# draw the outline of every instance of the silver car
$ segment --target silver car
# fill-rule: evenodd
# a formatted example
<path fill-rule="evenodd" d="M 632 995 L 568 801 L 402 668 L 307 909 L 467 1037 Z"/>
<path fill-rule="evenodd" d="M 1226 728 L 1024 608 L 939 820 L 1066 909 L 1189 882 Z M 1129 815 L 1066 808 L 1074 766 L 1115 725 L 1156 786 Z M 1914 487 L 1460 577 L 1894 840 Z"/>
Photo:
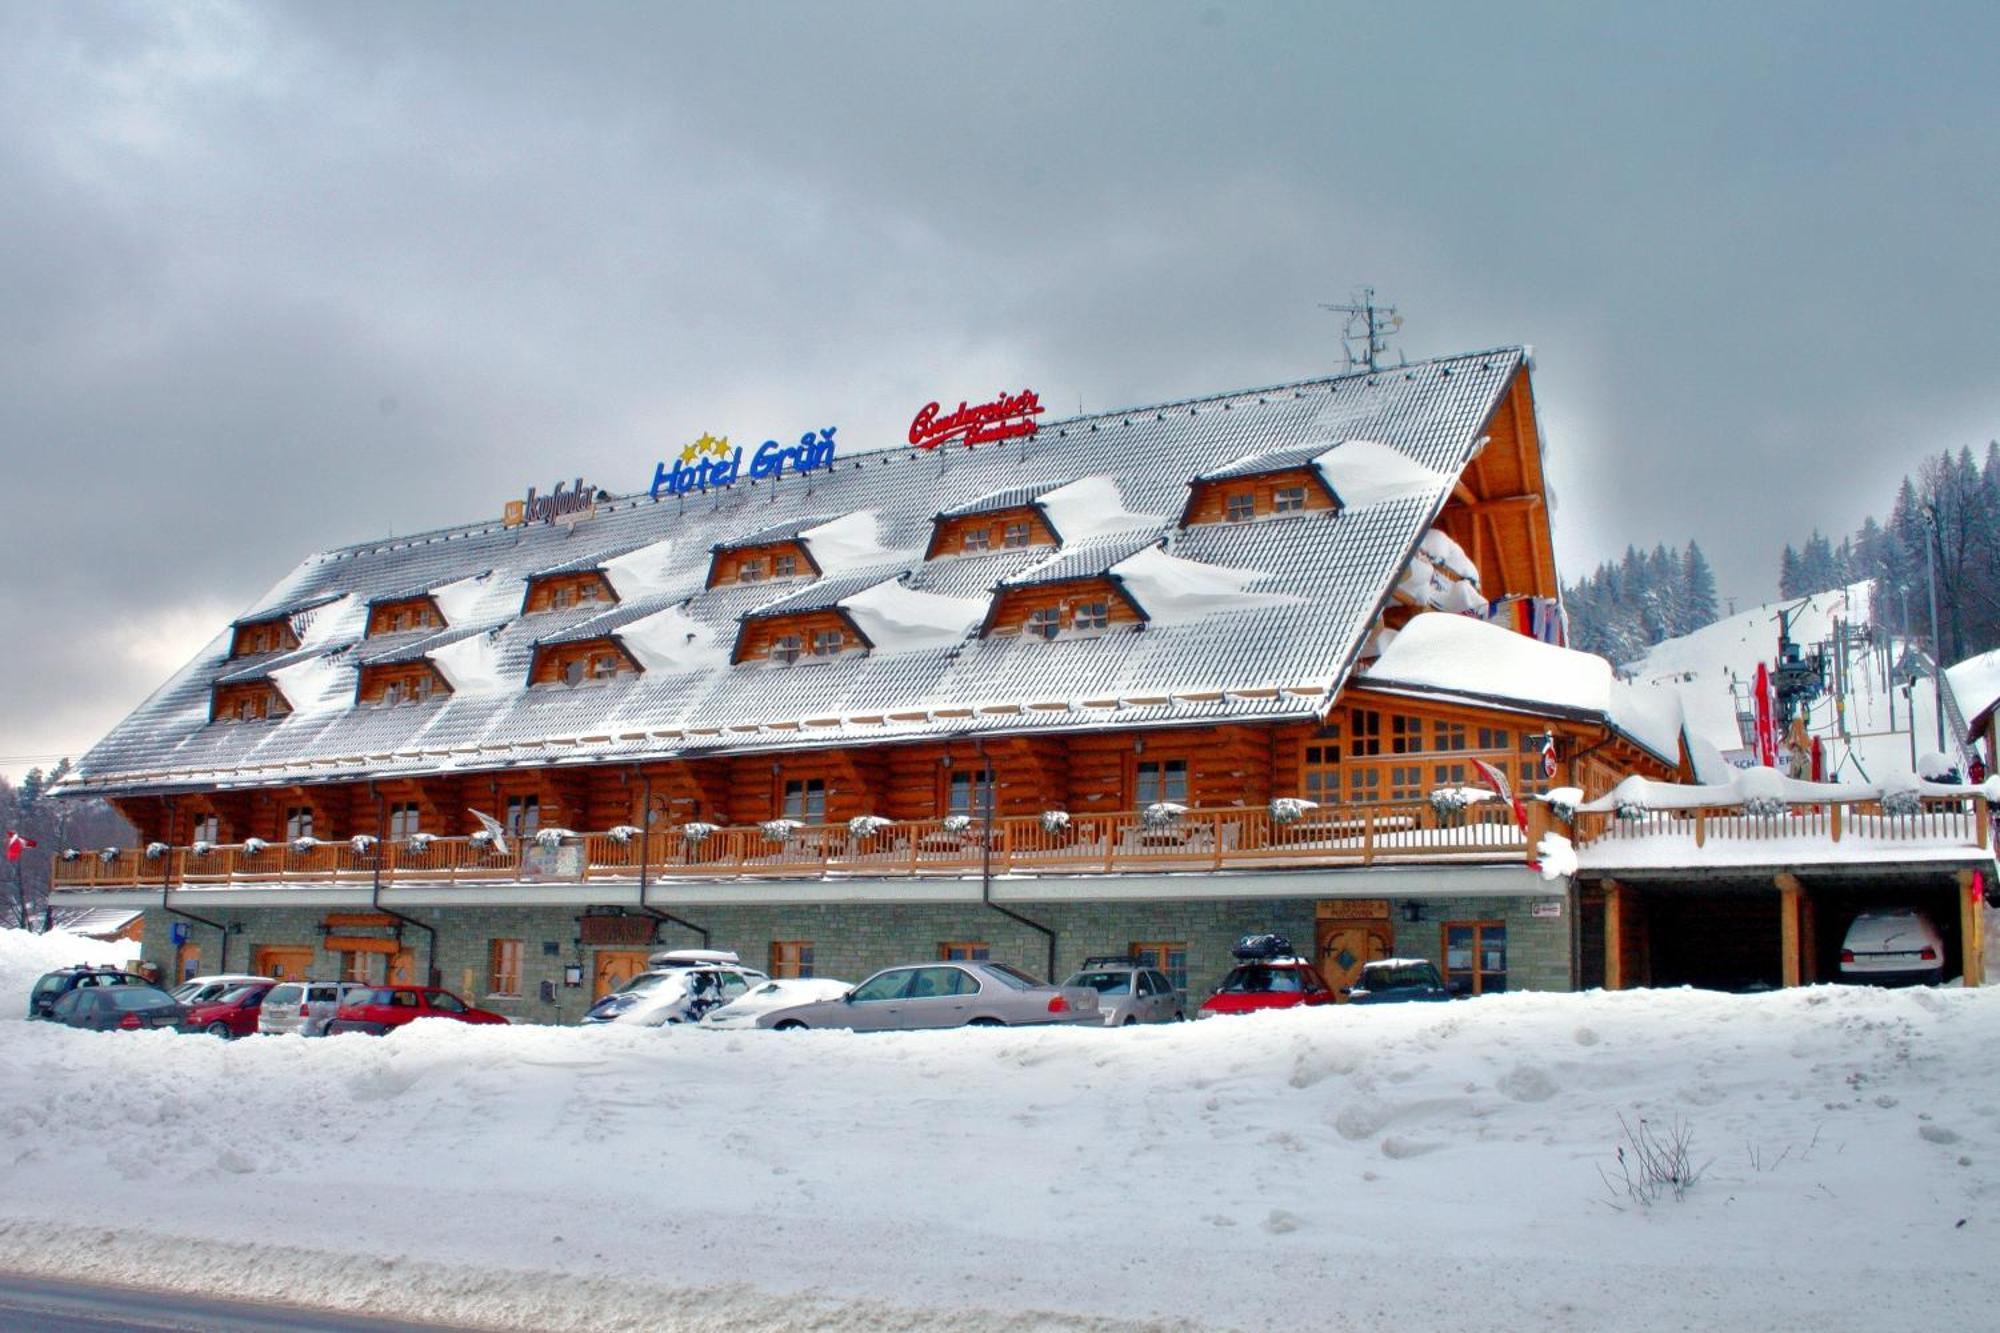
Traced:
<path fill-rule="evenodd" d="M 1089 987 L 1055 987 L 1007 965 L 983 960 L 893 967 L 872 975 L 843 996 L 775 1010 L 758 1016 L 757 1027 L 780 1030 L 830 1028 L 863 1031 L 900 1031 L 959 1027 L 1101 1022 L 1097 992 Z"/>
<path fill-rule="evenodd" d="M 371 989 L 365 984 L 307 980 L 279 983 L 268 992 L 259 1013 L 258 1030 L 259 1034 L 281 1034 L 298 1033 L 305 1036 L 324 1036 L 339 1008 L 351 995 Z"/>
<path fill-rule="evenodd" d="M 1082 969 L 1063 982 L 1066 988 L 1087 987 L 1098 993 L 1105 1026 L 1182 1021 L 1186 1010 L 1181 996 L 1165 973 L 1123 956 L 1087 957 Z"/>

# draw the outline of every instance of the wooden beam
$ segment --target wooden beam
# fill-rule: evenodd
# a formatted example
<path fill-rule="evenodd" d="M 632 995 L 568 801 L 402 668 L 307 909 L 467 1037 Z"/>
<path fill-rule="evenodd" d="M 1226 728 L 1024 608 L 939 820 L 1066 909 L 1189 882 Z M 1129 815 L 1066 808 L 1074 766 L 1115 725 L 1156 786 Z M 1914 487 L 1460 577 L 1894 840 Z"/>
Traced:
<path fill-rule="evenodd" d="M 1489 500 L 1467 502 L 1467 507 L 1477 513 L 1488 513 L 1517 510 L 1531 510 L 1545 504 L 1544 496 L 1530 493 L 1493 498 Z"/>
<path fill-rule="evenodd" d="M 1984 924 L 1983 897 L 1984 884 L 1981 872 L 1965 869 L 1957 873 L 1961 918 L 1961 943 L 1963 984 L 1968 987 L 1983 985 L 1985 980 L 1983 928 Z"/>
<path fill-rule="evenodd" d="M 1801 985 L 1800 949 L 1801 941 L 1800 919 L 1801 913 L 1802 888 L 1796 877 L 1787 873 L 1780 873 L 1773 878 L 1780 892 L 1781 971 L 1781 984 L 1789 989 Z"/>
<path fill-rule="evenodd" d="M 1604 949 L 1605 989 L 1614 991 L 1625 989 L 1623 944 L 1625 909 L 1625 887 L 1616 880 L 1605 880 Z"/>

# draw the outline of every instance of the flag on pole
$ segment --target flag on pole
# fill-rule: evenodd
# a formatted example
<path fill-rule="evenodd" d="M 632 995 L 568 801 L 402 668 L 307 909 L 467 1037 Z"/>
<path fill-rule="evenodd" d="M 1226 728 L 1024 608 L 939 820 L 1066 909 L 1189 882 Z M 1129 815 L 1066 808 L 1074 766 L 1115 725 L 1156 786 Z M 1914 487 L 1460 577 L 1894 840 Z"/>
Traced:
<path fill-rule="evenodd" d="M 1513 793 L 1504 776 L 1487 762 L 1474 758 L 1472 763 L 1501 797 L 1510 804 L 1516 822 L 1526 840 L 1528 836 L 1528 826 L 1524 808 L 1520 800 Z M 1540 871 L 1540 864 L 1535 855 L 1535 847 L 1528 848 L 1529 858 L 1527 864 L 1530 869 Z"/>
<path fill-rule="evenodd" d="M 1556 776 L 1557 766 L 1555 735 L 1552 729 L 1544 735 L 1541 750 L 1541 766 L 1544 779 L 1552 779 Z"/>
<path fill-rule="evenodd" d="M 499 820 L 476 809 L 468 808 L 470 813 L 481 823 L 483 829 L 492 835 L 498 850 L 505 856 L 511 853 L 505 828 Z"/>
<path fill-rule="evenodd" d="M 1772 684 L 1766 663 L 1758 662 L 1753 683 L 1756 752 L 1758 765 L 1775 768 L 1777 763 L 1777 731 Z"/>
<path fill-rule="evenodd" d="M 23 836 L 16 831 L 10 830 L 7 835 L 5 856 L 8 862 L 18 862 L 25 850 L 38 846 L 37 841 Z"/>

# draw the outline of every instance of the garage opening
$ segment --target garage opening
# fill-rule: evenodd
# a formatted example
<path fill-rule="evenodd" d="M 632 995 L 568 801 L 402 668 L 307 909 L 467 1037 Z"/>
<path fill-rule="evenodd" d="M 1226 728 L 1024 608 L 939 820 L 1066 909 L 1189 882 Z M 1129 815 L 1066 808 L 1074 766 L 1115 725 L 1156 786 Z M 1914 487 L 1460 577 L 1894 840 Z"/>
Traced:
<path fill-rule="evenodd" d="M 1660 987 L 1684 986 L 1735 992 L 1774 989 L 1783 983 L 1781 906 L 1778 892 L 1762 884 L 1753 889 L 1647 890 L 1641 894 L 1641 927 L 1646 933 L 1645 950 L 1650 962 L 1648 984 Z"/>
<path fill-rule="evenodd" d="M 1943 940 L 1943 977 L 1947 982 L 1962 977 L 1964 954 L 1958 883 L 1949 872 L 1907 879 L 1831 885 L 1808 882 L 1804 888 L 1815 922 L 1809 976 L 1821 982 L 1867 983 L 1864 978 L 1842 975 L 1839 956 L 1849 928 L 1861 913 L 1913 909 L 1927 919 Z"/>

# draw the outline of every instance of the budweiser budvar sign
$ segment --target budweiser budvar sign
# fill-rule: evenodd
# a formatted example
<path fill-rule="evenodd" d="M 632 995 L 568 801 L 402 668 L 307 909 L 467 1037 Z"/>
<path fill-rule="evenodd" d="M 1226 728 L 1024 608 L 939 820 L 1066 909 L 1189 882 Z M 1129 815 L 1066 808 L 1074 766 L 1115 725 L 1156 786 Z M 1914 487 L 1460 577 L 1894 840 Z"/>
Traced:
<path fill-rule="evenodd" d="M 916 414 L 909 431 L 909 441 L 914 446 L 928 450 L 958 438 L 971 445 L 1031 435 L 1039 428 L 1034 418 L 1045 411 L 1035 391 L 1025 389 L 1015 395 L 1002 391 L 992 402 L 972 405 L 962 401 L 954 411 L 944 414 L 938 402 L 929 403 Z"/>

